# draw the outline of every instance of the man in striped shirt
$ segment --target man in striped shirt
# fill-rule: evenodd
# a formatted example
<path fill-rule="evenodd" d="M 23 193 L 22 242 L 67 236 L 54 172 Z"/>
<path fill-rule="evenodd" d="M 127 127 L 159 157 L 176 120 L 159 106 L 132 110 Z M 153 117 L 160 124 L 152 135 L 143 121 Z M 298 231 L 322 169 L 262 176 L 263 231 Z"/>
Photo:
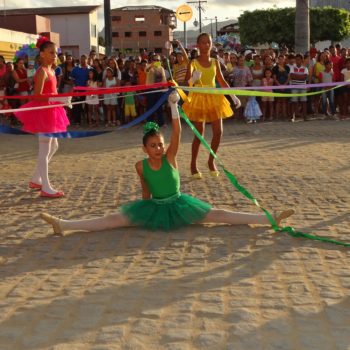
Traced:
<path fill-rule="evenodd" d="M 175 51 L 176 55 L 176 62 L 173 67 L 173 75 L 174 79 L 178 84 L 180 86 L 185 86 L 185 78 L 188 66 L 189 61 L 188 56 L 186 51 L 178 40 L 174 41 L 174 42 L 177 46 L 177 50 Z"/>
<path fill-rule="evenodd" d="M 289 79 L 290 85 L 305 85 L 307 80 L 308 75 L 309 73 L 307 67 L 304 66 L 303 63 L 304 58 L 302 54 L 298 54 L 295 56 L 296 60 L 296 64 L 291 67 L 289 75 Z M 292 122 L 296 121 L 295 120 L 298 109 L 301 107 L 301 113 L 304 120 L 307 120 L 307 96 L 295 96 L 291 97 L 292 107 Z M 305 88 L 300 89 L 291 89 L 291 94 L 303 94 L 307 92 Z M 300 106 L 299 104 L 300 101 Z"/>

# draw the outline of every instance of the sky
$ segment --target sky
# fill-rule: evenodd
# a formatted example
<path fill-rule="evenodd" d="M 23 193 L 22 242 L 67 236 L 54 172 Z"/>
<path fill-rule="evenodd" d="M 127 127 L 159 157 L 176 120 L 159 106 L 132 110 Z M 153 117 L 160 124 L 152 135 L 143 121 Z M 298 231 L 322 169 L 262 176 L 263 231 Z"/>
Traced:
<path fill-rule="evenodd" d="M 277 7 L 291 7 L 295 6 L 296 0 L 237 0 L 207 0 L 207 3 L 201 3 L 204 10 L 202 13 L 202 23 L 209 24 L 210 20 L 204 21 L 205 17 L 210 18 L 217 16 L 218 21 L 222 21 L 232 19 L 237 19 L 242 12 L 247 11 L 251 11 L 258 9 Z M 3 10 L 16 8 L 51 7 L 91 5 L 103 5 L 104 0 L 0 0 L 0 8 Z M 159 0 L 155 1 L 149 0 L 111 0 L 111 8 L 127 6 L 148 5 L 158 5 L 175 11 L 178 6 L 186 3 L 186 0 Z M 188 29 L 193 28 L 193 23 L 196 18 L 198 21 L 198 10 L 195 4 L 188 4 L 192 7 L 193 13 L 193 18 L 187 24 Z M 99 30 L 103 29 L 103 6 L 99 12 Z M 178 29 L 181 29 L 181 25 L 178 24 Z"/>

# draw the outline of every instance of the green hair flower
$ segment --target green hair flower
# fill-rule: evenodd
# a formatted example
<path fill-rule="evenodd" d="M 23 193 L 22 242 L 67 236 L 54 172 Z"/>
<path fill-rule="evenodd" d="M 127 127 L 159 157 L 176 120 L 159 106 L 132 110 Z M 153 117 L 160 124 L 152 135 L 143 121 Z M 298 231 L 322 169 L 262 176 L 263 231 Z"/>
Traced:
<path fill-rule="evenodd" d="M 158 132 L 159 130 L 159 125 L 157 123 L 153 122 L 148 122 L 144 125 L 143 130 L 144 135 L 151 132 Z"/>

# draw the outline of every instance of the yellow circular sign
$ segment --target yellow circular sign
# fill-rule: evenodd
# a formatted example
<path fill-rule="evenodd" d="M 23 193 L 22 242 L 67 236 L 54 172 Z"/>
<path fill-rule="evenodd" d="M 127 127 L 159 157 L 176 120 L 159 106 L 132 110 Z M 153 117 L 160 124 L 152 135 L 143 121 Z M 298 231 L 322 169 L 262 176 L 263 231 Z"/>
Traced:
<path fill-rule="evenodd" d="M 185 22 L 189 21 L 192 17 L 193 15 L 192 8 L 189 6 L 185 4 L 179 6 L 176 11 L 176 16 L 178 20 Z"/>

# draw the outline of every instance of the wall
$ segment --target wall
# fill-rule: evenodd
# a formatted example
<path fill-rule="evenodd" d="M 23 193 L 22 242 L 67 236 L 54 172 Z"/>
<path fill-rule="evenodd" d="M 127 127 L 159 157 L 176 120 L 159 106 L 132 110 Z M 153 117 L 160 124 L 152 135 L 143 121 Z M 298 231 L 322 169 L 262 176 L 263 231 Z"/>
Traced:
<path fill-rule="evenodd" d="M 112 32 L 118 33 L 119 37 L 112 37 L 112 44 L 113 48 L 122 50 L 131 49 L 136 52 L 141 48 L 145 48 L 153 51 L 154 49 L 158 48 L 164 53 L 166 53 L 165 42 L 173 40 L 173 32 L 167 23 L 161 23 L 161 13 L 157 10 L 131 10 L 127 11 L 115 10 L 111 10 L 112 22 Z M 144 16 L 145 22 L 135 21 L 136 16 Z M 121 20 L 119 21 L 113 21 L 113 16 L 120 16 Z M 161 36 L 155 36 L 154 31 L 161 31 Z M 131 32 L 131 37 L 125 37 L 125 32 Z M 138 32 L 146 32 L 146 36 L 140 36 Z"/>
<path fill-rule="evenodd" d="M 25 44 L 29 44 L 36 43 L 37 35 L 31 34 L 0 28 L 0 54 L 4 56 L 6 61 L 13 59 L 15 53 L 19 48 Z"/>
<path fill-rule="evenodd" d="M 76 49 L 78 46 L 78 53 L 77 57 L 83 54 L 89 54 L 92 43 L 95 42 L 97 47 L 97 39 L 99 38 L 94 38 L 94 42 L 90 36 L 90 14 L 72 14 L 68 16 L 64 15 L 48 15 L 51 21 L 51 26 L 53 31 L 60 33 L 61 47 L 64 49 L 68 47 L 74 47 L 75 49 L 73 54 L 77 51 Z M 97 14 L 96 16 L 96 25 L 97 23 Z"/>
<path fill-rule="evenodd" d="M 42 16 L 32 15 L 12 15 L 8 16 L 0 16 L 0 28 L 3 28 L 16 31 L 28 33 L 35 34 L 42 32 L 50 32 L 51 30 L 50 22 L 48 18 Z"/>

